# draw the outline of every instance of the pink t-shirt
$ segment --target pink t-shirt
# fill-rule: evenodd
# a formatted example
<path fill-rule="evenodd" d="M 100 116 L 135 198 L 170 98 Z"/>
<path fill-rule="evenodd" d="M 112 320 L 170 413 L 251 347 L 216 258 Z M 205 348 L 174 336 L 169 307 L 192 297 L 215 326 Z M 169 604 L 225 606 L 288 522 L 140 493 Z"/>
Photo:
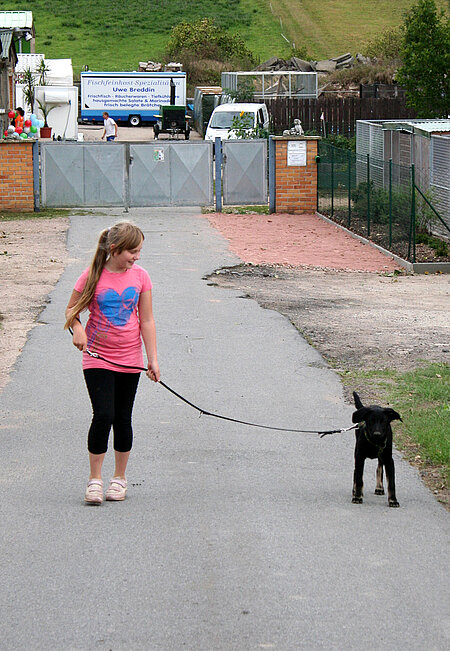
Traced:
<path fill-rule="evenodd" d="M 152 290 L 152 282 L 147 272 L 135 263 L 132 268 L 120 273 L 113 273 L 104 268 L 97 284 L 94 297 L 88 307 L 90 314 L 86 326 L 89 350 L 98 353 L 107 359 L 121 364 L 135 366 L 143 366 L 142 344 L 138 314 L 138 304 L 141 293 Z M 123 369 L 83 353 L 83 368 L 101 368 L 124 372 L 138 372 L 131 369 Z M 85 287 L 89 269 L 85 269 L 75 284 L 75 290 L 81 293 Z"/>

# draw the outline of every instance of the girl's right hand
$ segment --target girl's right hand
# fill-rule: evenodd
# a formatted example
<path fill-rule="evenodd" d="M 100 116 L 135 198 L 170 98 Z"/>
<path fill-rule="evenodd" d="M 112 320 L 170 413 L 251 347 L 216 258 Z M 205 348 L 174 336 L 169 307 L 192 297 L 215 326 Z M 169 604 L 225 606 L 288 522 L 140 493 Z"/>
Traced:
<path fill-rule="evenodd" d="M 146 373 L 147 377 L 155 382 L 159 382 L 160 378 L 160 371 L 159 366 L 157 361 L 150 362 L 150 360 L 148 364 L 148 369 Z"/>

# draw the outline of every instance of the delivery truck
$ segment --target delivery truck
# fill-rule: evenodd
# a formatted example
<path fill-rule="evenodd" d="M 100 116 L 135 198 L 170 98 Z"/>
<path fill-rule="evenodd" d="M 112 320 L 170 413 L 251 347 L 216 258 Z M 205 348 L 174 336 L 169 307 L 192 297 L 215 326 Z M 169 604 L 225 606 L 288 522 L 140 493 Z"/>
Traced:
<path fill-rule="evenodd" d="M 175 87 L 175 105 L 180 106 L 186 106 L 186 72 L 82 72 L 81 77 L 81 122 L 103 122 L 103 112 L 108 112 L 110 116 L 119 124 L 137 127 L 144 123 L 155 124 L 160 114 L 160 106 L 171 105 L 171 87 L 173 96 L 173 87 Z"/>

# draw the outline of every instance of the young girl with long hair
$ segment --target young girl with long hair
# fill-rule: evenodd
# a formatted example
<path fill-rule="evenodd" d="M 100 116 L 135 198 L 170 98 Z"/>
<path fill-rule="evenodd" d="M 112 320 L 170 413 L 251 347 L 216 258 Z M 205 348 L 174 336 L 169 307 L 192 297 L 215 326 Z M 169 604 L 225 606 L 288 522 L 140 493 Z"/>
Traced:
<path fill-rule="evenodd" d="M 156 332 L 152 306 L 152 284 L 148 273 L 136 263 L 139 259 L 144 239 L 141 229 L 129 222 L 121 222 L 101 232 L 91 265 L 78 278 L 66 309 L 66 329 L 71 327 L 73 331 L 73 343 L 83 354 L 83 371 L 93 410 L 93 416 L 88 435 L 88 447 L 90 466 L 90 475 L 85 494 L 85 502 L 92 504 L 101 504 L 103 500 L 102 466 L 108 446 L 109 433 L 112 425 L 114 434 L 115 471 L 105 495 L 107 500 L 118 501 L 125 499 L 127 484 L 125 473 L 133 440 L 132 423 L 132 410 L 140 375 L 136 370 L 114 365 L 110 361 L 125 366 L 143 367 L 142 340 L 145 346 L 148 362 L 147 376 L 157 383 L 161 377 L 157 359 Z M 87 308 L 90 314 L 85 329 L 81 323 L 80 315 Z M 107 361 L 88 355 L 87 349 L 104 357 Z"/>

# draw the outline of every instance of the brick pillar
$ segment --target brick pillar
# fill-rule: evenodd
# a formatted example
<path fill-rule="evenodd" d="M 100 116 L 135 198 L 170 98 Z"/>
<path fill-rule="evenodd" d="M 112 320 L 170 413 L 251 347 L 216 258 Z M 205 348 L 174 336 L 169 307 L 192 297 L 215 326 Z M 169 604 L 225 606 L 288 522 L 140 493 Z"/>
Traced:
<path fill-rule="evenodd" d="M 318 152 L 318 136 L 274 136 L 275 146 L 275 211 L 281 213 L 314 214 L 317 210 L 317 163 L 315 159 Z"/>
<path fill-rule="evenodd" d="M 15 142 L 0 140 L 0 209 L 5 210 L 25 212 L 34 212 L 33 176 L 33 141 Z"/>

